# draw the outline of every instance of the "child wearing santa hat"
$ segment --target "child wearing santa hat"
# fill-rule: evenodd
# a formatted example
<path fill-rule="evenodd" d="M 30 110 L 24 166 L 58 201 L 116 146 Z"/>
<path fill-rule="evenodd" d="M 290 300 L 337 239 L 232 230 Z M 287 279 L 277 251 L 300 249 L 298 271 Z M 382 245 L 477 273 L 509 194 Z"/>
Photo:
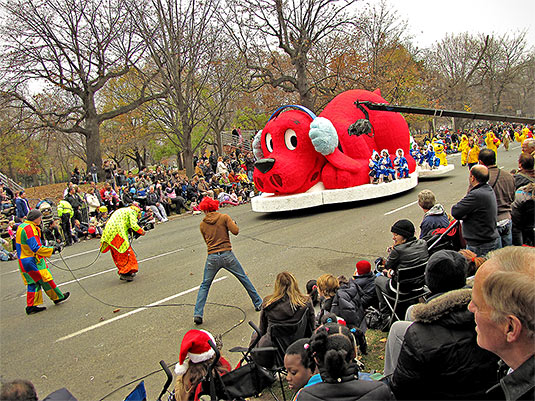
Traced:
<path fill-rule="evenodd" d="M 182 340 L 179 355 L 179 361 L 175 367 L 176 379 L 175 388 L 172 396 L 170 400 L 180 401 L 185 400 L 198 400 L 202 390 L 202 380 L 213 362 L 215 356 L 215 352 L 207 341 L 211 340 L 215 345 L 215 339 L 209 331 L 192 329 L 185 334 Z M 230 371 L 231 367 L 228 361 L 221 356 L 216 366 L 216 371 L 221 375 Z"/>

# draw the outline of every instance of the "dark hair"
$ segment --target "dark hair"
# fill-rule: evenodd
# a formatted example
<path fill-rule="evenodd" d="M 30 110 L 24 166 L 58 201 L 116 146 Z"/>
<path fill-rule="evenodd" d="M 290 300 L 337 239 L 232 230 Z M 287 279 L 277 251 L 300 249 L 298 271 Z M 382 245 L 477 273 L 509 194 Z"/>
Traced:
<path fill-rule="evenodd" d="M 346 326 L 340 325 L 335 323 L 331 323 L 319 327 L 310 339 L 310 344 L 309 351 L 314 357 L 318 366 L 323 373 L 332 379 L 337 379 L 346 375 L 350 364 L 356 356 L 354 343 L 352 334 Z"/>
<path fill-rule="evenodd" d="M 488 182 L 489 176 L 488 169 L 485 167 L 480 165 L 476 165 L 471 168 L 470 172 L 477 182 L 481 184 Z"/>
<path fill-rule="evenodd" d="M 302 364 L 305 368 L 309 369 L 313 372 L 315 370 L 316 366 L 315 362 L 308 351 L 309 346 L 310 346 L 309 342 L 310 338 L 303 338 L 297 340 L 293 343 L 288 346 L 285 353 L 287 355 L 300 355 Z"/>
<path fill-rule="evenodd" d="M 34 386 L 31 382 L 27 380 L 18 379 L 3 384 L 1 389 L 0 396 L 0 400 L 11 401 L 37 401 L 38 399 L 36 391 Z"/>
<path fill-rule="evenodd" d="M 317 281 L 312 279 L 313 280 L 309 280 L 306 284 L 306 290 L 314 306 L 318 305 L 319 300 L 319 296 L 317 286 Z"/>
<path fill-rule="evenodd" d="M 485 166 L 491 166 L 496 164 L 496 153 L 491 149 L 485 148 L 481 150 L 480 150 L 478 158 Z"/>
<path fill-rule="evenodd" d="M 534 158 L 531 154 L 525 153 L 521 153 L 519 157 L 518 162 L 524 171 L 525 170 L 532 170 L 534 167 Z"/>

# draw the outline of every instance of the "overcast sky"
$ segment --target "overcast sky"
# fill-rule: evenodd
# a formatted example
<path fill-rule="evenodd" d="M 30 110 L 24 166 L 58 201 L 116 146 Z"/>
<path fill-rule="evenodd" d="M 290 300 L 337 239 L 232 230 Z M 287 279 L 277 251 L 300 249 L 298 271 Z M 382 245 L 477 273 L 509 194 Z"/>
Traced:
<path fill-rule="evenodd" d="M 388 0 L 404 19 L 408 20 L 410 30 L 414 37 L 413 42 L 420 47 L 428 47 L 435 42 L 440 40 L 448 33 L 460 33 L 468 31 L 470 33 L 495 33 L 499 35 L 506 33 L 514 33 L 520 30 L 527 29 L 526 39 L 528 46 L 535 46 L 535 0 L 455 0 L 439 1 L 429 0 L 425 1 L 419 0 Z"/>

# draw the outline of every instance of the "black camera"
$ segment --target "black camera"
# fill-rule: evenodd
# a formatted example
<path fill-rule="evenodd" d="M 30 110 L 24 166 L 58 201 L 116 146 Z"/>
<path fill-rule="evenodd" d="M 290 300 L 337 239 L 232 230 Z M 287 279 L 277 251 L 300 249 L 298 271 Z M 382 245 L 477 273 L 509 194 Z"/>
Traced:
<path fill-rule="evenodd" d="M 145 214 L 142 218 L 138 220 L 138 224 L 145 232 L 154 229 L 155 225 L 154 222 L 154 218 L 152 214 Z M 140 237 L 141 235 L 133 230 L 133 237 L 136 239 Z"/>

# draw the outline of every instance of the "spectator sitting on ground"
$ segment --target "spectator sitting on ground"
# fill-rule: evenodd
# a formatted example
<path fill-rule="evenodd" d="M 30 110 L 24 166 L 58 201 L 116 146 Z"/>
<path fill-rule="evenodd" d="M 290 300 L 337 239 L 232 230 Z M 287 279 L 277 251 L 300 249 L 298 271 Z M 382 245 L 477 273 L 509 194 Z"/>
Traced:
<path fill-rule="evenodd" d="M 361 298 L 362 306 L 364 310 L 371 306 L 378 308 L 378 300 L 375 288 L 375 274 L 371 270 L 371 263 L 365 260 L 362 260 L 356 263 L 356 268 L 354 273 L 353 278 L 355 282 L 361 289 L 363 293 Z"/>
<path fill-rule="evenodd" d="M 270 329 L 273 324 L 286 323 L 284 324 L 292 325 L 300 321 L 306 313 L 306 324 L 305 337 L 311 336 L 315 326 L 314 315 L 314 308 L 309 297 L 301 293 L 297 282 L 294 276 L 288 272 L 281 272 L 276 277 L 273 294 L 264 298 L 261 308 L 259 326 L 261 337 L 257 345 L 259 347 L 269 347 L 273 346 Z M 254 359 L 262 366 L 269 368 L 274 364 L 274 356 L 273 352 L 257 352 Z M 256 337 L 255 332 L 251 341 L 252 343 Z"/>
<path fill-rule="evenodd" d="M 456 204 L 452 206 L 451 213 L 454 218 L 458 220 L 462 220 L 462 233 L 467 245 L 467 249 L 473 251 L 478 256 L 483 256 L 498 247 L 499 234 L 497 228 L 497 206 L 496 197 L 492 188 L 488 183 L 489 175 L 487 167 L 480 165 L 476 165 L 470 169 L 469 180 L 471 188 L 465 197 Z"/>
<path fill-rule="evenodd" d="M 468 308 L 474 315 L 476 326 L 478 345 L 500 357 L 510 369 L 507 373 L 489 393 L 489 399 L 524 400 L 535 399 L 535 349 L 534 345 L 535 331 L 535 293 L 533 284 L 535 280 L 535 250 L 527 247 L 507 247 L 488 254 L 489 258 L 476 273 L 471 301 Z"/>
<path fill-rule="evenodd" d="M 47 242 L 47 246 L 55 247 L 55 245 L 59 245 L 63 244 L 63 239 L 59 229 L 60 222 L 60 218 L 54 218 L 43 231 L 43 234 Z"/>
<path fill-rule="evenodd" d="M 472 313 L 468 311 L 467 306 L 471 298 L 471 290 L 465 287 L 466 259 L 457 252 L 448 250 L 441 250 L 431 256 L 426 267 L 426 283 L 432 295 L 426 303 L 414 305 L 411 311 L 411 317 L 415 323 L 401 321 L 394 324 L 389 335 L 387 350 L 385 354 L 385 375 L 394 370 L 391 379 L 391 387 L 397 399 L 419 399 L 432 400 L 461 399 L 484 399 L 486 390 L 495 383 L 495 375 L 497 359 L 490 353 L 477 346 Z M 398 358 L 394 357 L 397 351 L 389 352 L 392 341 L 397 346 L 402 343 Z M 404 336 L 394 333 L 406 330 Z"/>
<path fill-rule="evenodd" d="M 385 323 L 389 320 L 390 314 L 383 293 L 396 298 L 398 279 L 401 270 L 403 272 L 399 286 L 399 290 L 401 294 L 409 294 L 413 291 L 419 290 L 424 284 L 423 279 L 417 280 L 422 277 L 425 270 L 425 262 L 427 262 L 429 255 L 426 242 L 422 239 L 417 239 L 414 237 L 415 229 L 412 222 L 405 219 L 396 221 L 391 228 L 393 239 L 393 245 L 387 258 L 382 264 L 382 274 L 375 278 L 376 291 L 379 301 L 379 307 Z"/>
<path fill-rule="evenodd" d="M 521 153 L 518 160 L 518 173 L 514 174 L 515 186 L 516 190 L 522 186 L 535 182 L 534 158 L 531 154 L 525 153 Z"/>
<path fill-rule="evenodd" d="M 358 380 L 358 369 L 355 361 L 356 353 L 355 346 L 351 339 L 352 335 L 346 326 L 331 323 L 318 328 L 310 339 L 310 345 L 308 349 L 308 357 L 313 358 L 315 363 L 318 367 L 322 381 L 312 385 L 304 387 L 299 394 L 299 400 L 326 400 L 330 401 L 366 399 L 381 400 L 392 400 L 393 396 L 388 387 L 383 382 Z"/>
<path fill-rule="evenodd" d="M 309 338 L 304 338 L 296 341 L 287 348 L 284 358 L 284 366 L 287 372 L 286 379 L 287 380 L 289 389 L 296 392 L 292 401 L 297 401 L 299 398 L 299 394 L 302 388 L 313 385 L 321 381 L 321 377 L 315 365 L 313 358 L 308 357 Z"/>
<path fill-rule="evenodd" d="M 185 334 L 182 340 L 179 355 L 179 360 L 175 367 L 176 380 L 173 394 L 169 397 L 169 401 L 198 400 L 202 390 L 202 381 L 205 377 L 214 360 L 215 352 L 207 342 L 211 339 L 215 345 L 215 338 L 208 331 L 192 329 Z M 224 357 L 220 357 L 215 369 L 221 375 L 231 371 L 231 366 Z"/>
<path fill-rule="evenodd" d="M 159 197 L 155 191 L 154 185 L 149 186 L 149 192 L 147 195 L 147 205 L 152 211 L 158 220 L 163 223 L 168 221 L 166 212 L 163 206 L 160 202 Z"/>
<path fill-rule="evenodd" d="M 10 252 L 6 249 L 3 246 L 8 244 L 8 241 L 7 241 L 0 237 L 0 261 L 6 261 L 18 259 L 15 252 Z"/>
<path fill-rule="evenodd" d="M 82 239 L 86 239 L 88 235 L 88 231 L 89 227 L 86 223 L 82 223 L 78 220 L 74 220 L 74 225 L 73 227 L 74 235 L 77 241 L 79 241 Z"/>
<path fill-rule="evenodd" d="M 420 234 L 419 238 L 423 238 L 425 237 L 434 230 L 438 228 L 447 228 L 449 224 L 449 220 L 444 208 L 441 204 L 437 203 L 434 193 L 429 190 L 421 190 L 418 195 L 418 204 L 422 209 L 424 213 L 424 217 L 420 226 Z"/>

